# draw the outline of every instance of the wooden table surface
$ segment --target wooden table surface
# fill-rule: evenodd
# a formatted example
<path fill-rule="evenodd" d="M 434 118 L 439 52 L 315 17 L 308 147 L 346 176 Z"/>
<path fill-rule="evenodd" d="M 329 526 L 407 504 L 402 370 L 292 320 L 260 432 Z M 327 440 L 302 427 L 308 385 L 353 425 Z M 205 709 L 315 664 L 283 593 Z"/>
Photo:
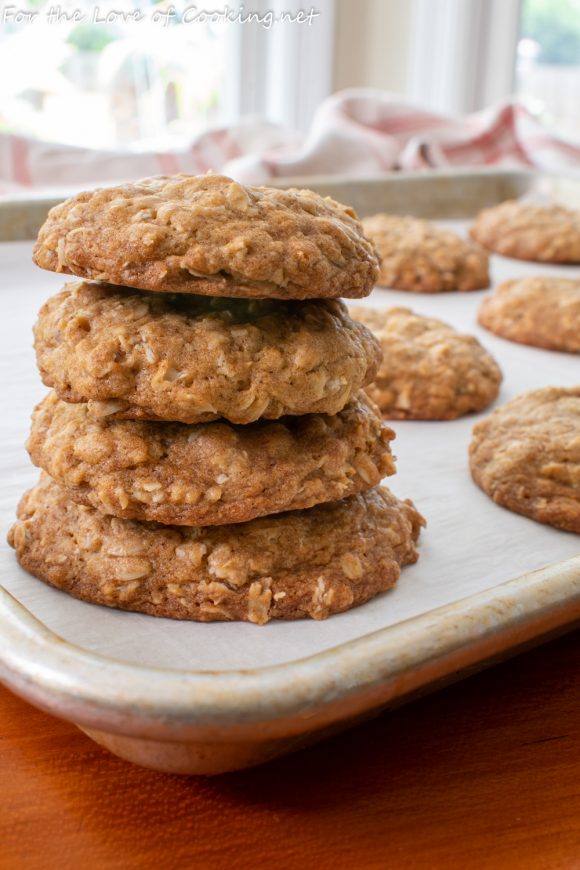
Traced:
<path fill-rule="evenodd" d="M 71 726 L 41 713 L 0 687 L 0 864 L 1 870 L 123 868 L 207 868 L 353 870 L 381 868 L 501 868 L 580 868 L 580 633 L 576 632 L 300 753 L 253 770 L 211 778 L 184 778 L 141 769 L 113 757 Z"/>

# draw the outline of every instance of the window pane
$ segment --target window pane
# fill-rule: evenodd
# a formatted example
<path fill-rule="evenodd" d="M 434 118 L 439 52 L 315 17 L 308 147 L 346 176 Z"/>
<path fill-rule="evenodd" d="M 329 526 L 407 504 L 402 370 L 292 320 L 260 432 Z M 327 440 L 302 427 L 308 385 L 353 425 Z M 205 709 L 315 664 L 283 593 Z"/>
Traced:
<path fill-rule="evenodd" d="M 517 91 L 531 109 L 547 124 L 575 136 L 580 135 L 580 0 L 522 0 L 520 39 L 518 45 L 516 72 Z"/>
<path fill-rule="evenodd" d="M 127 146 L 139 149 L 177 147 L 208 126 L 227 120 L 225 106 L 227 45 L 231 37 L 226 23 L 200 20 L 186 25 L 181 21 L 185 6 L 151 0 L 137 4 L 127 0 L 59 6 L 46 0 L 31 0 L 16 7 L 4 6 L 0 34 L 0 129 L 55 141 L 100 148 Z M 56 21 L 47 17 L 51 8 L 71 13 L 78 8 L 83 19 Z M 5 11 L 16 8 L 37 16 L 31 23 Z M 133 21 L 124 16 L 142 15 L 142 20 Z"/>

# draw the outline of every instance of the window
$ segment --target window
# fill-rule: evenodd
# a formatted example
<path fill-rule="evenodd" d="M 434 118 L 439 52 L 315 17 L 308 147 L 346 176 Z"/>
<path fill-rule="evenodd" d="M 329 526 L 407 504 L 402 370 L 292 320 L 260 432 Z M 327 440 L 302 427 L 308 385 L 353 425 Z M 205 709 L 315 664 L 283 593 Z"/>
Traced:
<path fill-rule="evenodd" d="M 47 2 L 28 2 L 24 7 L 32 17 L 16 19 L 6 15 L 10 8 L 5 6 L 0 61 L 0 122 L 3 129 L 53 141 L 104 148 L 123 146 L 160 147 L 177 145 L 208 125 L 225 120 L 225 65 L 227 30 L 226 24 L 200 23 L 190 27 L 180 26 L 178 21 L 164 25 L 161 16 L 153 20 L 152 13 L 164 14 L 164 9 L 151 3 L 141 4 L 138 10 L 129 0 L 117 0 L 79 7 L 82 18 L 67 6 L 69 17 L 53 15 Z M 144 13 L 142 21 L 130 18 L 142 9 Z"/>
<path fill-rule="evenodd" d="M 516 77 L 517 92 L 533 112 L 539 116 L 544 123 L 576 137 L 580 134 L 580 0 L 522 0 L 520 35 L 517 50 Z"/>
<path fill-rule="evenodd" d="M 92 3 L 55 3 L 50 0 L 30 0 L 0 7 L 0 130 L 52 141 L 95 148 L 171 149 L 185 146 L 196 134 L 209 127 L 235 121 L 242 115 L 257 114 L 290 126 L 307 127 L 317 104 L 331 91 L 333 0 L 318 2 L 316 10 L 295 0 L 248 0 L 247 4 L 206 2 L 194 4 L 150 0 L 137 4 L 129 0 L 102 0 Z"/>

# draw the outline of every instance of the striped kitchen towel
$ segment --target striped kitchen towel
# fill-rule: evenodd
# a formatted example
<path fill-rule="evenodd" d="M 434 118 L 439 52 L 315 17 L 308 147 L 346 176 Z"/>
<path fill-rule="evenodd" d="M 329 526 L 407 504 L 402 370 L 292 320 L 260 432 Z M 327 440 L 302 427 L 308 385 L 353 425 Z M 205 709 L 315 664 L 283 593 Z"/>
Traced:
<path fill-rule="evenodd" d="M 407 104 L 387 93 L 366 89 L 351 89 L 334 94 L 321 104 L 306 135 L 263 120 L 247 118 L 234 125 L 206 131 L 183 152 L 135 153 L 94 150 L 32 140 L 16 135 L 0 134 L 0 193 L 24 192 L 28 189 L 76 188 L 101 182 L 125 181 L 155 174 L 222 172 L 248 183 L 267 183 L 268 179 L 317 175 L 347 174 L 352 177 L 371 176 L 395 170 L 488 166 L 535 167 L 548 171 L 580 172 L 580 143 L 571 142 L 541 124 L 525 107 L 514 99 L 462 118 L 450 118 Z"/>

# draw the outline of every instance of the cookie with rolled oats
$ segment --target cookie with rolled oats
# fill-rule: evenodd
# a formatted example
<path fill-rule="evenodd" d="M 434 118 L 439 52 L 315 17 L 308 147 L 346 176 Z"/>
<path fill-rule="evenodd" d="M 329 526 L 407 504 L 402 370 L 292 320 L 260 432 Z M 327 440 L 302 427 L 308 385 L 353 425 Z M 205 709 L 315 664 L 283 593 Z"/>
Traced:
<path fill-rule="evenodd" d="M 161 294 L 84 282 L 67 285 L 63 291 L 48 300 L 42 308 L 35 329 L 36 356 L 43 381 L 67 402 L 88 402 L 92 415 L 116 418 L 165 420 L 192 423 L 222 418 L 244 425 L 260 418 L 275 419 L 282 416 L 315 413 L 335 414 L 343 408 L 357 391 L 374 378 L 382 354 L 378 342 L 364 326 L 351 320 L 343 303 L 337 300 L 314 300 L 299 302 L 213 298 L 183 294 Z"/>
<path fill-rule="evenodd" d="M 571 532 L 580 533 L 580 387 L 566 389 L 549 387 L 523 394 L 497 409 L 485 419 L 475 425 L 470 450 L 470 467 L 473 478 L 480 488 L 498 504 L 512 511 Z"/>
<path fill-rule="evenodd" d="M 21 566 L 38 578 L 85 601 L 160 616 L 196 621 L 241 620 L 262 624 L 274 618 L 287 619 L 306 617 L 320 619 L 359 605 L 395 585 L 402 566 L 416 561 L 418 554 L 416 545 L 423 519 L 410 501 L 400 501 L 387 490 L 379 487 L 343 500 L 235 525 L 205 527 L 164 526 L 114 518 L 72 501 L 67 492 L 43 473 L 40 483 L 21 499 L 17 521 L 8 534 Z"/>
<path fill-rule="evenodd" d="M 381 262 L 378 284 L 389 288 L 422 293 L 433 293 L 449 291 L 468 291 L 489 287 L 488 255 L 482 248 L 451 231 L 437 226 L 428 221 L 412 217 L 380 213 L 363 220 L 363 227 L 366 235 L 376 246 Z"/>
<path fill-rule="evenodd" d="M 219 296 L 293 299 L 350 297 L 357 298 L 368 295 L 378 277 L 378 261 L 372 244 L 366 239 L 356 214 L 351 208 L 307 190 L 246 187 L 226 177 L 210 174 L 202 176 L 160 176 L 118 186 L 81 193 L 53 208 L 40 231 L 32 258 L 42 268 L 103 282 L 149 290 Z"/>
<path fill-rule="evenodd" d="M 502 379 L 501 370 L 494 359 L 473 336 L 462 334 L 440 320 L 416 314 L 407 308 L 393 308 L 385 310 L 351 307 L 351 314 L 370 328 L 380 341 L 384 359 L 373 382 L 365 390 L 389 419 L 451 420 L 468 413 L 484 410 L 497 396 Z"/>
<path fill-rule="evenodd" d="M 520 279 L 505 281 L 483 300 L 478 312 L 478 322 L 493 333 L 511 341 L 551 350 L 580 353 L 580 281 L 566 278 L 528 276 Z"/>
<path fill-rule="evenodd" d="M 242 522 L 258 517 L 289 510 L 304 509 L 323 502 L 340 499 L 377 485 L 383 477 L 396 472 L 389 444 L 395 433 L 382 422 L 379 411 L 362 391 L 337 415 L 305 415 L 239 426 L 222 421 L 191 425 L 175 423 L 93 419 L 84 404 L 65 404 L 51 392 L 35 410 L 27 447 L 33 461 L 67 489 L 71 499 L 117 517 L 180 525 L 215 525 Z"/>
<path fill-rule="evenodd" d="M 514 200 L 509 200 L 480 212 L 470 230 L 470 236 L 486 248 L 504 256 L 522 260 L 555 263 L 580 263 L 580 212 L 556 205 L 527 203 Z"/>

